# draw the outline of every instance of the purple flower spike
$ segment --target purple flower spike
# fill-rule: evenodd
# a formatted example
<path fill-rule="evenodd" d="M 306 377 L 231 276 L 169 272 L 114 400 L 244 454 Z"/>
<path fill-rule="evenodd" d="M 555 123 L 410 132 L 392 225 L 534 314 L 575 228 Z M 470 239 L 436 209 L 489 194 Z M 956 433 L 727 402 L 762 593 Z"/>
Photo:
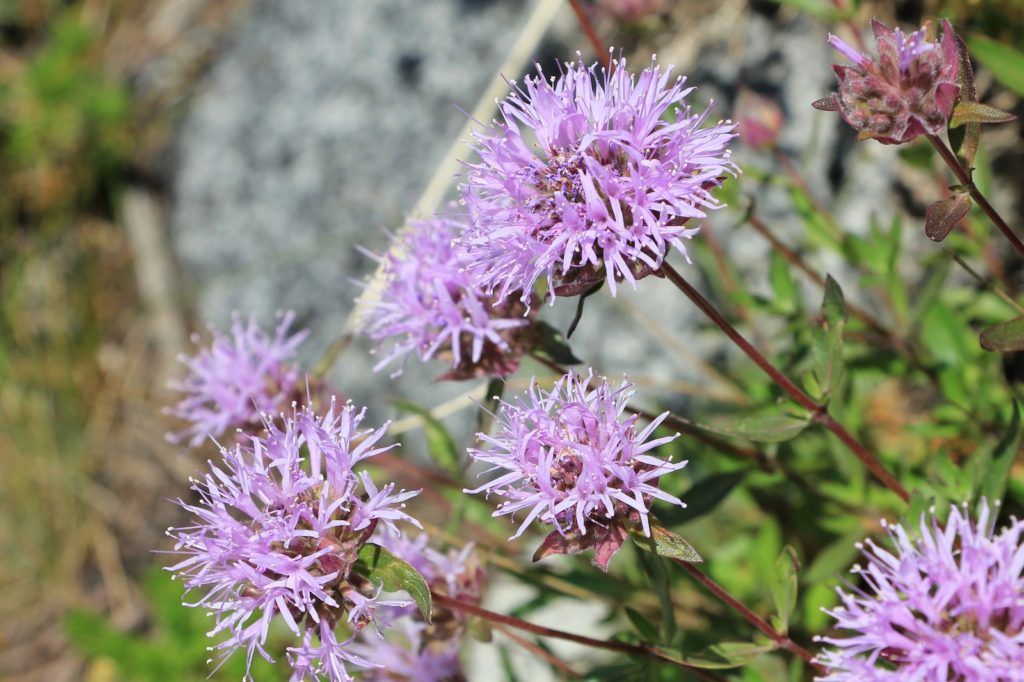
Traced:
<path fill-rule="evenodd" d="M 473 136 L 480 161 L 470 165 L 461 193 L 473 220 L 462 240 L 472 257 L 470 267 L 480 283 L 501 299 L 518 294 L 527 305 L 536 280 L 544 278 L 550 296 L 582 294 L 606 280 L 613 295 L 620 280 L 635 286 L 635 280 L 658 269 L 671 246 L 686 256 L 684 242 L 699 230 L 685 227 L 688 220 L 705 218 L 707 210 L 721 207 L 709 191 L 736 170 L 726 146 L 734 136 L 731 122 L 704 127 L 707 112 L 694 114 L 684 100 L 693 89 L 685 87 L 685 80 L 653 63 L 637 76 L 627 71 L 625 59 L 618 59 L 609 71 L 568 62 L 557 78 L 548 79 L 538 66 L 537 75 L 525 79 L 499 106 L 504 120 Z"/>
<path fill-rule="evenodd" d="M 253 317 L 245 324 L 237 314 L 233 321 L 230 335 L 224 335 L 211 325 L 212 343 L 192 357 L 181 357 L 180 361 L 189 369 L 189 375 L 182 380 L 170 383 L 170 387 L 186 396 L 167 412 L 191 423 L 189 427 L 167 436 L 173 443 L 187 440 L 190 447 L 196 447 L 211 438 L 217 438 L 234 428 L 260 426 L 264 414 L 279 412 L 293 399 L 298 383 L 297 367 L 289 363 L 298 345 L 308 336 L 308 331 L 288 333 L 295 316 L 289 312 L 281 317 L 273 337 L 261 331 Z M 199 336 L 192 338 L 198 346 Z"/>
<path fill-rule="evenodd" d="M 995 518 L 984 501 L 975 522 L 955 504 L 945 525 L 922 515 L 917 539 L 899 524 L 888 528 L 894 551 L 883 549 L 869 540 L 863 550 L 867 566 L 855 566 L 853 572 L 864 585 L 849 592 L 838 590 L 843 604 L 826 612 L 835 619 L 835 627 L 850 636 L 818 638 L 830 646 L 817 659 L 827 670 L 822 682 L 901 682 L 905 680 L 999 682 L 1024 679 L 1024 547 L 1021 543 L 1024 522 L 1013 519 L 998 535 L 994 534 Z"/>
<path fill-rule="evenodd" d="M 283 428 L 267 422 L 264 437 L 248 436 L 248 443 L 221 449 L 222 462 L 209 464 L 209 472 L 192 486 L 199 501 L 177 503 L 196 517 L 192 525 L 167 531 L 175 540 L 174 552 L 184 558 L 170 569 L 183 579 L 188 594 L 202 593 L 187 605 L 211 611 L 216 621 L 211 634 L 225 637 L 212 647 L 224 660 L 238 649 L 245 649 L 250 664 L 255 654 L 271 660 L 265 646 L 270 624 L 277 617 L 304 642 L 289 651 L 296 679 L 348 680 L 344 662 L 363 667 L 374 665 L 346 651 L 346 644 L 335 637 L 336 626 L 348 630 L 346 638 L 373 622 L 376 609 L 408 603 L 381 600 L 379 587 L 352 570 L 359 549 L 379 527 L 395 534 L 397 521 L 420 525 L 402 510 L 403 502 L 417 493 L 403 491 L 393 494 L 393 483 L 378 489 L 364 472 L 354 473 L 353 465 L 391 448 L 378 445 L 387 428 L 358 429 L 364 415 L 350 404 L 339 409 L 334 403 L 323 418 L 306 408 L 283 418 Z"/>
<path fill-rule="evenodd" d="M 530 319 L 525 318 L 527 307 L 515 300 L 498 303 L 477 284 L 468 272 L 469 257 L 452 242 L 466 228 L 463 224 L 447 219 L 414 222 L 397 248 L 384 257 L 386 284 L 379 298 L 367 313 L 365 331 L 375 342 L 391 344 L 375 371 L 401 358 L 402 363 L 394 375 L 400 374 L 408 355 L 414 354 L 424 361 L 434 358 L 445 358 L 453 368 L 441 379 L 463 379 L 488 375 L 503 376 L 513 373 L 530 342 Z"/>
<path fill-rule="evenodd" d="M 845 121 L 858 131 L 862 139 L 875 139 L 886 144 L 901 144 L 921 135 L 937 135 L 946 130 L 960 87 L 957 81 L 959 69 L 959 56 L 954 32 L 948 21 L 943 20 L 941 42 L 935 43 L 926 40 L 926 27 L 906 35 L 901 29 L 893 29 L 874 19 L 872 25 L 879 57 L 874 61 L 865 57 L 836 36 L 829 35 L 828 43 L 852 62 L 853 66 L 832 65 L 840 84 L 839 92 L 814 104 L 818 109 L 839 111 Z"/>
<path fill-rule="evenodd" d="M 512 539 L 520 536 L 534 520 L 554 527 L 534 559 L 554 553 L 576 553 L 592 546 L 596 548 L 598 565 L 607 571 L 608 561 L 626 538 L 626 528 L 638 525 L 650 536 L 649 505 L 654 498 L 685 507 L 683 502 L 658 488 L 659 477 L 685 467 L 686 461 L 675 463 L 647 454 L 654 449 L 675 439 L 679 435 L 647 440 L 668 414 L 664 413 L 641 430 L 636 427 L 637 415 L 623 416 L 628 399 L 635 393 L 625 380 L 617 389 L 604 380 L 595 381 L 591 371 L 584 379 L 571 372 L 560 379 L 549 393 L 532 384 L 526 397 L 511 403 L 503 401 L 497 415 L 498 432 L 494 437 L 479 433 L 479 437 L 490 448 L 469 450 L 471 457 L 504 473 L 469 493 L 494 493 L 506 498 L 493 515 L 512 515 L 521 511 L 526 513 Z"/>

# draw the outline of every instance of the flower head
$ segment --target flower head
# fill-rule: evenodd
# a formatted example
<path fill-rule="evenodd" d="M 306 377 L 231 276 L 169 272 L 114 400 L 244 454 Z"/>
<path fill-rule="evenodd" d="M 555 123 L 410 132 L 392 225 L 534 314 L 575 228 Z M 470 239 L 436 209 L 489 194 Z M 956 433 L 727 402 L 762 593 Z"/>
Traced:
<path fill-rule="evenodd" d="M 840 84 L 839 92 L 815 103 L 818 108 L 839 111 L 845 121 L 858 131 L 863 139 L 873 138 L 888 144 L 904 143 L 922 134 L 937 135 L 946 130 L 960 87 L 957 82 L 959 55 L 953 30 L 948 21 L 942 20 L 943 32 L 940 43 L 929 42 L 926 27 L 906 35 L 898 28 L 892 29 L 876 19 L 871 22 L 879 57 L 874 61 L 867 58 L 836 36 L 830 35 L 828 43 L 852 62 L 853 66 L 832 65 Z"/>
<path fill-rule="evenodd" d="M 603 569 L 625 538 L 626 527 L 638 524 L 650 536 L 649 505 L 654 498 L 685 507 L 685 503 L 658 488 L 660 476 L 685 467 L 686 461 L 675 463 L 647 454 L 659 446 L 676 439 L 677 435 L 647 440 L 668 414 L 664 413 L 641 430 L 637 428 L 637 415 L 623 416 L 628 399 L 633 395 L 632 385 L 624 381 L 617 389 L 603 379 L 595 381 L 592 372 L 583 378 L 571 372 L 560 379 L 549 392 L 532 383 L 527 396 L 512 403 L 503 401 L 497 416 L 498 434 L 478 436 L 490 448 L 469 450 L 471 457 L 503 473 L 469 493 L 495 493 L 506 499 L 494 513 L 494 517 L 526 512 L 513 538 L 520 536 L 535 519 L 554 528 L 536 558 L 552 553 L 574 553 L 595 545 L 598 563 Z"/>
<path fill-rule="evenodd" d="M 836 620 L 835 627 L 850 636 L 819 638 L 830 646 L 818 658 L 828 671 L 821 679 L 830 682 L 895 682 L 905 680 L 935 680 L 995 682 L 1021 679 L 1024 660 L 1024 547 L 1021 543 L 1024 522 L 1015 519 L 998 534 L 994 533 L 995 519 L 984 502 L 975 521 L 954 505 L 945 524 L 922 515 L 917 539 L 899 524 L 888 528 L 893 552 L 868 541 L 864 551 L 867 567 L 855 566 L 853 572 L 864 582 L 864 590 L 840 591 L 841 605 L 827 612 Z"/>
<path fill-rule="evenodd" d="M 724 123 L 703 127 L 707 113 L 695 114 L 685 103 L 685 80 L 652 63 L 637 76 L 627 71 L 625 59 L 618 59 L 609 71 L 569 62 L 557 78 L 548 79 L 540 68 L 499 105 L 504 120 L 473 136 L 480 161 L 469 165 L 462 193 L 473 220 L 462 240 L 472 257 L 470 266 L 480 283 L 501 298 L 517 294 L 526 303 L 537 279 L 545 278 L 550 296 L 581 294 L 606 280 L 613 294 L 620 279 L 635 285 L 636 279 L 658 269 L 671 246 L 687 255 L 683 241 L 698 231 L 684 226 L 691 219 L 706 218 L 706 210 L 720 207 L 709 191 L 735 170 L 726 148 L 734 126 Z"/>
<path fill-rule="evenodd" d="M 403 363 L 409 354 L 416 354 L 423 361 L 442 356 L 451 363 L 453 369 L 442 378 L 461 379 L 484 375 L 503 376 L 514 372 L 529 340 L 530 320 L 523 317 L 528 308 L 516 299 L 498 303 L 478 285 L 467 271 L 469 263 L 466 253 L 452 242 L 466 227 L 450 218 L 414 222 L 409 230 L 384 259 L 385 287 L 367 313 L 365 331 L 376 343 L 389 342 L 391 346 L 374 369 L 379 369 L 401 357 Z"/>
<path fill-rule="evenodd" d="M 233 319 L 230 336 L 223 334 L 211 325 L 212 343 L 192 357 L 181 357 L 180 361 L 188 368 L 189 374 L 184 379 L 170 383 L 171 389 L 184 393 L 185 397 L 169 410 L 170 414 L 190 422 L 189 428 L 168 435 L 175 442 L 187 439 L 192 448 L 208 439 L 220 437 L 231 428 L 261 425 L 264 414 L 279 412 L 292 398 L 297 386 L 298 374 L 296 367 L 288 363 L 298 346 L 309 334 L 305 330 L 290 335 L 289 330 L 295 315 L 290 312 L 281 317 L 273 337 L 262 332 L 253 316 L 245 323 L 237 314 Z M 198 336 L 193 341 L 199 345 Z"/>
<path fill-rule="evenodd" d="M 386 428 L 359 430 L 364 413 L 347 404 L 339 409 L 334 402 L 322 418 L 307 408 L 283 419 L 283 428 L 268 422 L 265 434 L 221 451 L 222 463 L 214 464 L 202 479 L 192 481 L 198 502 L 177 502 L 196 517 L 193 525 L 169 530 L 175 541 L 174 553 L 184 558 L 170 569 L 183 578 L 188 594 L 199 591 L 202 596 L 185 604 L 211 610 L 216 622 L 211 635 L 227 635 L 213 647 L 225 657 L 244 647 L 250 662 L 255 654 L 270 658 L 264 647 L 270 622 L 277 616 L 305 643 L 289 653 L 300 664 L 296 673 L 302 680 L 303 670 L 325 675 L 328 680 L 350 679 L 337 673 L 345 660 L 358 665 L 359 658 L 347 657 L 333 632 L 339 624 L 356 633 L 374 620 L 375 608 L 399 604 L 381 599 L 379 588 L 353 570 L 358 551 L 379 526 L 397 534 L 396 521 L 420 525 L 402 510 L 403 502 L 415 492 L 392 493 L 391 484 L 379 490 L 352 469 L 358 463 L 390 448 L 378 444 Z M 315 632 L 320 646 L 313 646 L 311 632 Z"/>

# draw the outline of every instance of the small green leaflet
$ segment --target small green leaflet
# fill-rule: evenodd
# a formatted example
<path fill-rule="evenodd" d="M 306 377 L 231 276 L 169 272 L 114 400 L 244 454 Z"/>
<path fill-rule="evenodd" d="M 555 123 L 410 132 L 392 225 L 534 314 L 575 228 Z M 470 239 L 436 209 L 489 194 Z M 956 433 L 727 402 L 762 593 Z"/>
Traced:
<path fill-rule="evenodd" d="M 375 584 L 381 584 L 384 590 L 391 592 L 404 591 L 414 600 L 424 620 L 429 624 L 432 617 L 432 601 L 429 587 L 423 577 L 411 565 L 380 546 L 372 543 L 367 543 L 360 548 L 354 570 Z"/>

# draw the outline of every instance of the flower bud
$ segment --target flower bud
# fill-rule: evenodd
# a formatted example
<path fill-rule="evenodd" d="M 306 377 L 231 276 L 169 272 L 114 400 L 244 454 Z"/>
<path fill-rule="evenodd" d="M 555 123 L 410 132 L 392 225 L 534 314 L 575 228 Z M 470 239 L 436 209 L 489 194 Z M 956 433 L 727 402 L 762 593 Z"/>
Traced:
<path fill-rule="evenodd" d="M 946 129 L 960 89 L 957 80 L 959 61 L 954 31 L 947 20 L 942 21 L 942 39 L 938 42 L 931 42 L 926 38 L 927 26 L 910 34 L 889 27 L 876 19 L 871 22 L 879 56 L 873 62 L 836 36 L 830 35 L 829 43 L 852 62 L 854 66 L 832 65 L 839 81 L 839 92 L 814 104 L 816 108 L 839 111 L 845 121 L 857 130 L 861 139 L 875 139 L 886 144 L 902 144 L 922 134 L 937 135 Z"/>

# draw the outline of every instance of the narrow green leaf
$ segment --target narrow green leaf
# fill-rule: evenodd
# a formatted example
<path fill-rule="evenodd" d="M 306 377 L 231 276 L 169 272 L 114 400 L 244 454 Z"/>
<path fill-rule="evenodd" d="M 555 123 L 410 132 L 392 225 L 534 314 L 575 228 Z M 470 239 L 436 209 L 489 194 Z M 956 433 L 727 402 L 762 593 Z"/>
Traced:
<path fill-rule="evenodd" d="M 538 333 L 536 351 L 559 365 L 572 365 L 579 364 L 583 362 L 574 355 L 564 335 L 554 327 L 542 321 L 535 322 Z"/>
<path fill-rule="evenodd" d="M 627 606 L 625 609 L 626 614 L 643 641 L 647 643 L 655 643 L 660 641 L 657 629 L 645 616 L 634 609 Z"/>
<path fill-rule="evenodd" d="M 452 475 L 457 477 L 461 475 L 462 469 L 461 455 L 454 439 L 444 425 L 436 418 L 431 415 L 430 411 L 411 402 L 402 400 L 395 400 L 395 407 L 401 411 L 414 414 L 422 418 L 424 423 L 424 431 L 430 456 L 441 469 Z"/>
<path fill-rule="evenodd" d="M 687 664 L 704 669 L 725 669 L 745 666 L 762 654 L 775 650 L 778 646 L 772 643 L 734 642 L 720 642 L 693 656 L 683 658 Z"/>
<path fill-rule="evenodd" d="M 825 291 L 821 309 L 821 327 L 814 330 L 811 350 L 814 363 L 814 373 L 823 396 L 830 396 L 839 385 L 844 371 L 843 344 L 843 331 L 847 317 L 844 297 L 838 283 L 829 275 L 825 284 Z"/>
<path fill-rule="evenodd" d="M 1005 322 L 999 323 L 984 330 L 980 336 L 980 346 L 987 351 L 1010 352 L 1024 350 L 1024 315 Z"/>
<path fill-rule="evenodd" d="M 494 377 L 488 382 L 484 399 L 480 408 L 477 413 L 476 428 L 476 432 L 485 433 L 489 432 L 495 414 L 498 408 L 498 404 L 508 383 L 502 377 Z"/>
<path fill-rule="evenodd" d="M 661 617 L 661 641 L 670 642 L 675 639 L 677 627 L 674 604 L 672 600 L 672 579 L 664 559 L 656 554 L 651 554 L 640 552 L 635 555 L 639 563 L 648 579 L 659 602 Z M 649 548 L 650 539 L 644 538 L 647 543 Z"/>
<path fill-rule="evenodd" d="M 1001 500 L 1005 492 L 1011 469 L 1020 449 L 1022 434 L 1020 409 L 1018 403 L 1014 399 L 1010 425 L 992 454 L 992 464 L 985 473 L 980 488 L 980 495 L 985 498 L 991 503 L 996 500 Z"/>
<path fill-rule="evenodd" d="M 1010 122 L 1017 119 L 1016 115 L 979 102 L 960 102 L 954 109 L 949 126 L 955 128 L 968 123 L 989 124 Z"/>
<path fill-rule="evenodd" d="M 820 551 L 800 575 L 801 580 L 805 586 L 816 585 L 836 575 L 845 575 L 860 552 L 856 545 L 865 537 L 865 531 L 861 528 L 857 528 L 835 540 Z"/>
<path fill-rule="evenodd" d="M 645 536 L 640 528 L 634 527 L 630 529 L 630 535 L 634 542 L 639 548 L 663 557 L 671 558 L 693 563 L 701 563 L 703 559 L 693 546 L 680 535 L 660 526 L 652 525 L 650 529 L 651 537 Z"/>
<path fill-rule="evenodd" d="M 358 573 L 372 582 L 383 585 L 383 589 L 390 592 L 403 591 L 409 594 L 417 606 L 424 620 L 429 624 L 432 616 L 432 601 L 429 586 L 419 572 L 408 563 L 394 555 L 383 547 L 372 543 L 367 543 L 360 548 L 355 568 Z"/>
<path fill-rule="evenodd" d="M 985 67 L 990 70 L 1003 85 L 1019 96 L 1024 97 L 1024 54 L 1011 46 L 981 35 L 972 35 L 968 39 L 971 54 Z"/>
<path fill-rule="evenodd" d="M 677 526 L 694 520 L 711 511 L 721 503 L 729 494 L 747 475 L 747 469 L 731 472 L 712 474 L 694 483 L 688 492 L 681 497 L 686 501 L 686 507 L 674 506 L 667 510 L 658 512 L 657 517 L 662 524 L 668 526 Z"/>
<path fill-rule="evenodd" d="M 810 416 L 796 417 L 785 414 L 769 414 L 744 417 L 731 423 L 718 422 L 710 429 L 718 432 L 759 442 L 784 442 L 794 438 L 807 428 L 810 423 Z"/>
<path fill-rule="evenodd" d="M 775 562 L 770 578 L 770 586 L 781 630 L 785 634 L 788 630 L 789 619 L 796 605 L 798 585 L 797 572 L 799 565 L 795 550 L 787 545 Z"/>
<path fill-rule="evenodd" d="M 839 285 L 831 275 L 827 275 L 824 290 L 824 295 L 821 310 L 822 319 L 829 329 L 833 329 L 842 325 L 847 320 L 847 313 L 845 303 L 845 298 Z"/>
<path fill-rule="evenodd" d="M 773 293 L 773 302 L 777 309 L 787 314 L 793 312 L 797 309 L 799 300 L 796 282 L 793 276 L 791 267 L 779 253 L 773 251 L 770 264 L 769 278 Z"/>

